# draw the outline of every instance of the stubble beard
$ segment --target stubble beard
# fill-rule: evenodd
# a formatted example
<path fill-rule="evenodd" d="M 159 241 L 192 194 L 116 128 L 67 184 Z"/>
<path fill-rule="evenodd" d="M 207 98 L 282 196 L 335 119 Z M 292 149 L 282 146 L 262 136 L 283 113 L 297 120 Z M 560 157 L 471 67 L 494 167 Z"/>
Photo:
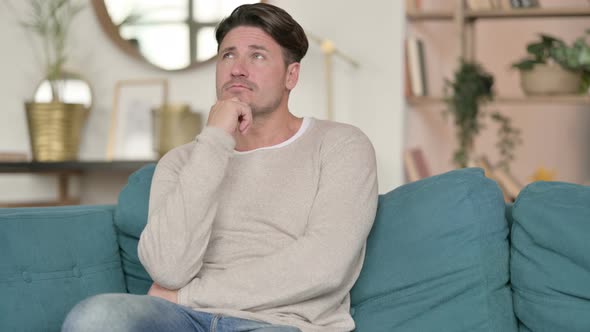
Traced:
<path fill-rule="evenodd" d="M 252 103 L 248 103 L 251 109 L 253 118 L 262 118 L 270 116 L 270 115 L 276 111 L 281 103 L 281 98 L 276 98 L 273 102 L 268 105 L 260 106 L 261 105 L 256 105 Z"/>

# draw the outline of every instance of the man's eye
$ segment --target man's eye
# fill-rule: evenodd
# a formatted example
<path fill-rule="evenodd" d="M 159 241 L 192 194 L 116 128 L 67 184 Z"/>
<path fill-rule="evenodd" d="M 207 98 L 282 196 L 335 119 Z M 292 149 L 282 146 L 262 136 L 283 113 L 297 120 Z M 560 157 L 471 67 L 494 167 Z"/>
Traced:
<path fill-rule="evenodd" d="M 227 59 L 233 58 L 234 56 L 234 54 L 232 53 L 224 53 L 222 56 L 222 58 Z"/>
<path fill-rule="evenodd" d="M 258 53 L 254 53 L 253 56 L 254 59 L 264 59 L 264 56 L 262 54 Z"/>

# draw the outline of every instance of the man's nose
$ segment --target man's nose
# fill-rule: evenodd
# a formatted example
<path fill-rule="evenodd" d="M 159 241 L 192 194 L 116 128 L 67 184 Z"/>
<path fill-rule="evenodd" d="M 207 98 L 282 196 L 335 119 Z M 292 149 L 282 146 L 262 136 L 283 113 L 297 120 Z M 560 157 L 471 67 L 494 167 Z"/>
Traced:
<path fill-rule="evenodd" d="M 233 62 L 231 70 L 231 75 L 235 77 L 247 77 L 248 75 L 248 71 L 246 66 L 242 60 L 241 59 L 237 59 L 237 60 Z"/>

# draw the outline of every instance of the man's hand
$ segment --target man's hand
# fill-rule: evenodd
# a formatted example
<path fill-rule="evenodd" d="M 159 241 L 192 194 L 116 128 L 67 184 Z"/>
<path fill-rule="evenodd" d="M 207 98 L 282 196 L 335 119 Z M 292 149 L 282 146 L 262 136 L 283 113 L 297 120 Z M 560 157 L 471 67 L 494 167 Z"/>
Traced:
<path fill-rule="evenodd" d="M 252 112 L 249 105 L 240 101 L 238 98 L 235 97 L 230 99 L 220 100 L 214 105 L 213 105 L 209 114 L 207 125 L 220 128 L 224 130 L 228 133 L 233 136 L 238 129 L 241 134 L 245 134 L 249 128 L 252 122 Z"/>
<path fill-rule="evenodd" d="M 162 287 L 156 283 L 153 283 L 148 292 L 147 295 L 163 298 L 164 299 L 174 303 L 178 303 L 177 295 L 178 291 L 174 290 L 169 290 L 165 288 Z"/>

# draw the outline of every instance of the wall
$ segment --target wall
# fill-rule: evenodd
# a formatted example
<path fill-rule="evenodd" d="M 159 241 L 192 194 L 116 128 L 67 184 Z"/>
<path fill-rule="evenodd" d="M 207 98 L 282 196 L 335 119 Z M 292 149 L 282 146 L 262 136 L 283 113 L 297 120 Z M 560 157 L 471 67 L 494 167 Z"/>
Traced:
<path fill-rule="evenodd" d="M 288 10 L 308 30 L 316 35 L 333 40 L 336 46 L 359 62 L 361 68 L 355 69 L 342 60 L 334 59 L 334 84 L 335 120 L 353 124 L 365 131 L 375 146 L 378 162 L 380 191 L 385 192 L 402 183 L 402 171 L 400 159 L 403 137 L 403 101 L 401 97 L 403 16 L 403 1 L 371 0 L 362 3 L 332 0 L 317 1 L 277 0 L 271 2 Z M 189 103 L 195 111 L 206 113 L 215 100 L 214 81 L 214 65 L 208 65 L 189 71 L 177 73 L 166 73 L 135 61 L 120 51 L 103 33 L 89 3 L 74 23 L 71 36 L 71 60 L 67 65 L 88 79 L 93 87 L 95 103 L 84 134 L 80 155 L 83 160 L 104 160 L 114 86 L 117 80 L 147 78 L 168 78 L 170 85 L 170 101 Z M 18 26 L 18 20 L 26 15 L 24 1 L 0 2 L 0 44 L 4 45 L 0 63 L 0 151 L 29 151 L 28 134 L 22 101 L 30 98 L 42 77 L 35 38 Z M 303 64 L 300 83 L 292 95 L 291 109 L 296 115 L 325 118 L 325 96 L 323 56 L 318 45 L 312 44 Z M 46 199 L 54 196 L 56 181 L 51 177 L 23 175 L 0 175 L 0 201 L 22 200 L 27 198 Z M 89 177 L 73 185 L 83 194 L 83 203 L 115 203 L 117 190 L 123 185 L 121 179 L 109 180 L 104 174 Z M 99 186 L 104 194 L 93 192 Z"/>
<path fill-rule="evenodd" d="M 514 125 L 522 131 L 523 144 L 516 149 L 517 158 L 510 167 L 514 176 L 524 184 L 530 183 L 532 174 L 541 166 L 556 172 L 556 180 L 580 183 L 590 183 L 590 110 L 589 104 L 547 103 L 526 104 L 496 104 L 485 106 L 490 110 L 496 110 L 511 117 Z M 590 26 L 590 17 L 579 18 L 554 18 L 479 20 L 475 23 L 476 35 L 475 57 L 488 71 L 494 74 L 496 95 L 511 97 L 523 96 L 520 85 L 518 72 L 510 68 L 510 64 L 526 55 L 525 45 L 537 38 L 537 34 L 543 32 L 559 37 L 570 43 Z M 456 143 L 452 123 L 441 116 L 441 111 L 445 109 L 444 104 L 425 107 L 409 107 L 406 125 L 406 147 L 421 147 L 433 173 L 438 174 L 453 168 L 451 160 Z M 407 27 L 409 31 L 425 40 L 428 83 L 433 95 L 442 97 L 444 78 L 451 79 L 456 66 L 459 53 L 455 27 L 453 21 L 414 23 Z M 486 120 L 487 126 L 475 142 L 476 153 L 487 155 L 492 162 L 499 159 L 495 147 L 497 126 Z M 558 1 L 546 0 L 541 2 L 541 6 L 588 7 L 588 2 L 579 0 Z M 452 8 L 455 0 L 439 1 L 422 1 L 424 8 Z"/>

